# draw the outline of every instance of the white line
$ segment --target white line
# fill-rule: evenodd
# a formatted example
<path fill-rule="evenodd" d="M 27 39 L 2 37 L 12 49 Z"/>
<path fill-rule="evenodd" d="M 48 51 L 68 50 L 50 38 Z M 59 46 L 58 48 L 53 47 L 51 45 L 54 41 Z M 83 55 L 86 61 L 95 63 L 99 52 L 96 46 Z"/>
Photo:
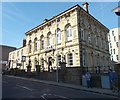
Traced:
<path fill-rule="evenodd" d="M 24 86 L 18 85 L 16 86 L 26 89 L 30 91 L 31 91 L 33 90 L 29 88 Z"/>
<path fill-rule="evenodd" d="M 40 96 L 45 100 L 47 100 L 44 96 Z"/>
<path fill-rule="evenodd" d="M 45 94 L 47 93 L 44 94 L 40 97 L 42 97 L 46 98 L 43 96 L 51 95 L 61 98 L 67 99 L 70 100 L 72 100 L 66 97 L 54 94 Z"/>

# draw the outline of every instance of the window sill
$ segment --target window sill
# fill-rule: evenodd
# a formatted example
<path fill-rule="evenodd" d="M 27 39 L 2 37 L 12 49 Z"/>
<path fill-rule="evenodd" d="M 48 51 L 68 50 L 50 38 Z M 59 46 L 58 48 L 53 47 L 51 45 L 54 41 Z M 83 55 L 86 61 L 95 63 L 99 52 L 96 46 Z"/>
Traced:
<path fill-rule="evenodd" d="M 68 41 L 65 42 L 67 43 L 72 42 L 72 40 L 68 40 Z"/>
<path fill-rule="evenodd" d="M 56 45 L 61 45 L 61 43 L 59 43 Z"/>

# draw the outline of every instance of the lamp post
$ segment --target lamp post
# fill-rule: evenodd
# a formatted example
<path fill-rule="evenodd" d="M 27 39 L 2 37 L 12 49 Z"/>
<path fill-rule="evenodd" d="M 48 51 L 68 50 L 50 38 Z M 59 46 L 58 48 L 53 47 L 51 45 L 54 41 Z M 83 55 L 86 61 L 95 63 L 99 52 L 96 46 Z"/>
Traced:
<path fill-rule="evenodd" d="M 57 20 L 57 16 L 56 19 L 56 30 L 55 34 L 56 42 L 56 68 L 57 66 L 56 75 L 56 81 L 59 82 L 59 78 L 58 69 L 58 56 L 57 43 L 57 27 L 58 29 Z"/>
<path fill-rule="evenodd" d="M 118 93 L 118 99 L 120 96 L 120 85 L 119 87 L 120 79 L 119 81 L 120 77 L 119 73 L 118 75 L 119 71 L 118 72 L 117 71 L 117 68 L 116 68 L 115 69 L 115 70 L 117 73 L 117 84 L 118 90 L 117 89 Z M 118 3 L 118 7 L 116 7 L 116 8 L 112 10 L 118 17 L 120 17 L 120 0 Z M 118 23 L 118 28 L 120 24 Z M 119 18 L 118 18 L 118 22 L 119 22 Z M 115 67 L 116 67 L 117 67 L 117 64 L 116 65 Z M 120 65 L 119 63 L 118 66 Z M 119 32 L 118 31 L 118 33 L 119 33 Z M 118 53 L 118 55 L 119 55 L 119 54 Z"/>

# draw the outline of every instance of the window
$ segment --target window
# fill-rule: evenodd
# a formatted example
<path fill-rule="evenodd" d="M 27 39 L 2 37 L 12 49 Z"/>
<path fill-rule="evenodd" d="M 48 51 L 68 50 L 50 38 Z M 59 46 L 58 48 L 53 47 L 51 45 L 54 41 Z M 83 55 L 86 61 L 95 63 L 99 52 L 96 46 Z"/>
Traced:
<path fill-rule="evenodd" d="M 112 53 L 112 48 L 111 50 L 111 55 Z"/>
<path fill-rule="evenodd" d="M 61 33 L 59 28 L 57 31 L 57 42 L 58 44 L 61 43 Z"/>
<path fill-rule="evenodd" d="M 72 32 L 70 24 L 66 29 L 67 39 L 68 41 L 72 40 Z"/>
<path fill-rule="evenodd" d="M 51 46 L 52 44 L 52 37 L 51 33 L 48 33 L 48 46 Z"/>
<path fill-rule="evenodd" d="M 111 42 L 111 39 L 109 37 L 109 42 Z M 106 39 L 105 38 L 105 40 L 106 40 Z"/>
<path fill-rule="evenodd" d="M 95 41 L 97 47 L 98 44 L 98 38 L 95 34 Z"/>
<path fill-rule="evenodd" d="M 102 49 L 102 39 L 100 37 L 100 46 Z"/>
<path fill-rule="evenodd" d="M 68 65 L 73 65 L 73 56 L 71 52 L 69 55 L 68 53 Z"/>
<path fill-rule="evenodd" d="M 97 38 L 95 34 L 94 36 L 95 44 L 96 45 L 97 45 L 96 41 L 97 43 Z"/>
<path fill-rule="evenodd" d="M 41 61 L 41 65 L 43 72 L 44 70 L 44 59 L 42 57 Z"/>
<path fill-rule="evenodd" d="M 85 66 L 85 50 L 83 50 L 82 60 L 83 64 L 84 68 Z"/>
<path fill-rule="evenodd" d="M 58 55 L 58 63 L 61 62 L 61 55 Z"/>
<path fill-rule="evenodd" d="M 12 58 L 13 56 L 13 60 L 15 58 L 15 54 L 14 52 Z"/>
<path fill-rule="evenodd" d="M 106 41 L 104 41 L 104 49 L 106 49 Z M 110 45 L 111 45 L 111 44 L 110 43 Z"/>
<path fill-rule="evenodd" d="M 116 55 L 117 60 L 119 60 L 118 55 Z"/>
<path fill-rule="evenodd" d="M 91 43 L 91 33 L 89 31 L 88 36 L 88 42 Z"/>
<path fill-rule="evenodd" d="M 35 65 L 38 65 L 38 61 L 36 57 L 35 60 Z"/>
<path fill-rule="evenodd" d="M 116 37 L 114 35 L 114 41 L 116 41 Z"/>
<path fill-rule="evenodd" d="M 112 62 L 113 60 L 113 55 L 112 57 Z"/>
<path fill-rule="evenodd" d="M 59 19 L 58 17 L 57 22 L 60 22 L 60 18 Z"/>
<path fill-rule="evenodd" d="M 116 42 L 116 46 L 118 47 L 118 42 Z"/>
<path fill-rule="evenodd" d="M 112 48 L 111 42 L 110 44 L 110 48 Z"/>
<path fill-rule="evenodd" d="M 113 49 L 114 55 L 115 53 L 115 49 Z"/>
<path fill-rule="evenodd" d="M 41 49 L 44 49 L 44 38 L 45 37 L 41 36 L 41 44 L 40 42 L 41 46 Z"/>
<path fill-rule="evenodd" d="M 32 51 L 32 43 L 30 39 L 29 44 L 29 53 L 33 52 Z"/>
<path fill-rule="evenodd" d="M 114 31 L 112 31 L 112 35 L 114 36 Z"/>
<path fill-rule="evenodd" d="M 80 31 L 81 39 L 84 40 L 84 29 L 81 29 Z"/>
<path fill-rule="evenodd" d="M 17 51 L 17 58 L 19 55 L 19 51 Z"/>
<path fill-rule="evenodd" d="M 34 50 L 35 51 L 37 51 L 38 47 L 37 38 L 35 38 L 34 43 L 34 47 L 35 45 Z"/>

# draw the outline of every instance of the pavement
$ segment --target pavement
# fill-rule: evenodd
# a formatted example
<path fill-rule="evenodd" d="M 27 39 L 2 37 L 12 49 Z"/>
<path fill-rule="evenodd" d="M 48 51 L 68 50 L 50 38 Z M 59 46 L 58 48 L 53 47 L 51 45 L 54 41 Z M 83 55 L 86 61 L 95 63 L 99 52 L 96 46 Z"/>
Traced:
<path fill-rule="evenodd" d="M 6 75 L 6 76 L 11 77 L 13 77 L 19 79 L 30 80 L 31 81 L 44 83 L 52 85 L 64 87 L 71 88 L 84 91 L 92 92 L 102 94 L 115 96 L 119 96 L 120 98 L 120 91 L 119 93 L 117 92 L 112 92 L 112 90 L 99 88 L 89 88 L 79 85 L 67 84 L 69 83 L 56 82 L 52 81 L 40 80 L 32 78 L 27 78 L 15 76 Z"/>

